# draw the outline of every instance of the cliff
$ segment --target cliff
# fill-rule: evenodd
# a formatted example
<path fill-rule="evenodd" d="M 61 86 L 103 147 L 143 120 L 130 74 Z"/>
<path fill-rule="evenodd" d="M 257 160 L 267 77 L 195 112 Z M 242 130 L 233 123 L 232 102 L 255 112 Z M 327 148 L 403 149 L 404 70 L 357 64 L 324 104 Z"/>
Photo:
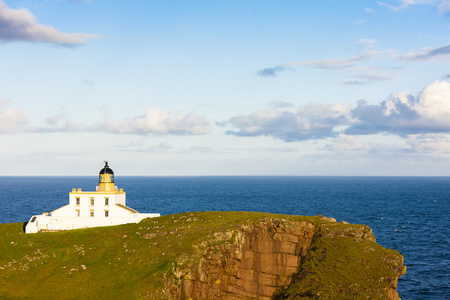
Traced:
<path fill-rule="evenodd" d="M 370 228 L 363 225 L 352 225 L 319 216 L 315 217 L 306 217 L 243 212 L 202 212 L 179 214 L 144 220 L 137 224 L 61 232 L 25 235 L 22 230 L 23 224 L 0 224 L 0 298 L 55 299 L 85 298 L 172 299 L 399 299 L 396 291 L 397 279 L 404 274 L 403 257 L 396 251 L 383 248 L 376 243 Z"/>

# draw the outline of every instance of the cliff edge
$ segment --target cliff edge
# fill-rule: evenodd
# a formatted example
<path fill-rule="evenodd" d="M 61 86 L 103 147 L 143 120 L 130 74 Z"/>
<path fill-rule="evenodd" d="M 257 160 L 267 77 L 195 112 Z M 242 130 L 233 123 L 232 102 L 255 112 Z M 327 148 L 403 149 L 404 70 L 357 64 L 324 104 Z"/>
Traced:
<path fill-rule="evenodd" d="M 405 273 L 402 256 L 397 251 L 384 248 L 377 244 L 370 228 L 363 225 L 353 225 L 320 216 L 310 217 L 243 212 L 199 212 L 165 216 L 120 226 L 27 235 L 23 233 L 22 223 L 0 225 L 0 298 L 55 299 L 96 298 L 107 298 L 150 299 L 399 299 L 396 289 L 398 278 Z"/>

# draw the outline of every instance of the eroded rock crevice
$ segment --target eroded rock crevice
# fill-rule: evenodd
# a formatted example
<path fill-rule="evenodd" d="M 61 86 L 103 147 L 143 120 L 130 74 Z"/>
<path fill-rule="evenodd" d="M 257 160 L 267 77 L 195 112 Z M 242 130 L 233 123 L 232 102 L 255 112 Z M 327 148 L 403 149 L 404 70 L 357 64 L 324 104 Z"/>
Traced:
<path fill-rule="evenodd" d="M 177 299 L 272 299 L 273 294 L 286 288 L 291 282 L 293 275 L 297 273 L 301 257 L 306 255 L 314 234 L 315 227 L 313 223 L 303 221 L 299 222 L 266 218 L 253 225 L 242 225 L 235 230 L 217 234 L 208 241 L 199 246 L 199 250 L 203 252 L 196 266 L 192 262 L 187 266 L 182 267 L 178 266 L 174 268 L 174 272 L 179 281 L 175 293 Z"/>

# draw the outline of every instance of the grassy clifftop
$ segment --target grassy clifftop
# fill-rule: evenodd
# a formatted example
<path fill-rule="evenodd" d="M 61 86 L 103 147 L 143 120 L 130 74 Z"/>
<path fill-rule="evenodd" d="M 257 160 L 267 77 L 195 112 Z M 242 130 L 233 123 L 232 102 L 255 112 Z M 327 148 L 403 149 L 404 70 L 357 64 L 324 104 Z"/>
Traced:
<path fill-rule="evenodd" d="M 136 299 L 145 298 L 156 299 L 187 298 L 183 291 L 189 273 L 198 272 L 200 263 L 203 268 L 198 278 L 191 278 L 192 286 L 203 286 L 202 295 L 211 299 L 231 295 L 226 286 L 233 285 L 239 291 L 249 286 L 259 292 L 258 283 L 243 284 L 256 278 L 255 273 L 243 274 L 233 271 L 232 264 L 246 262 L 251 270 L 258 260 L 268 257 L 265 252 L 277 248 L 283 257 L 283 245 L 294 245 L 292 241 L 277 240 L 277 231 L 282 238 L 291 224 L 311 224 L 314 235 L 307 249 L 297 243 L 294 249 L 299 256 L 297 273 L 286 285 L 276 290 L 280 298 L 305 299 L 312 298 L 337 299 L 353 295 L 350 299 L 366 299 L 368 295 L 376 298 L 377 293 L 391 293 L 397 277 L 404 271 L 402 266 L 403 258 L 397 251 L 385 249 L 377 245 L 368 227 L 331 222 L 320 217 L 306 217 L 244 212 L 200 212 L 164 216 L 145 220 L 137 224 L 48 233 L 24 234 L 23 223 L 0 224 L 0 299 L 118 299 Z M 269 250 L 262 249 L 263 253 L 254 252 L 251 261 L 245 261 L 245 255 L 256 246 L 262 234 L 275 241 Z M 205 287 L 215 287 L 215 292 L 204 291 Z M 180 268 L 192 268 L 193 272 L 187 271 L 179 272 Z M 215 278 L 207 272 L 216 272 L 220 277 Z M 251 228 L 259 226 L 265 230 L 256 231 Z M 301 230 L 298 236 L 303 236 Z"/>

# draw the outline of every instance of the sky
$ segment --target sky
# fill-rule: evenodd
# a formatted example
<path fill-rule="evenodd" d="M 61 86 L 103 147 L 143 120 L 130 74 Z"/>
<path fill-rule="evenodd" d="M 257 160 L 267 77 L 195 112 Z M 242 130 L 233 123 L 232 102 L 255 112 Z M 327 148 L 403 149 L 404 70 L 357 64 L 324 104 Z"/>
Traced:
<path fill-rule="evenodd" d="M 97 175 L 106 159 L 117 176 L 261 175 L 312 176 L 450 176 L 450 0 L 361 0 L 184 1 L 16 0 L 12 1 L 0 0 L 0 176 L 54 175 L 58 176 Z"/>

